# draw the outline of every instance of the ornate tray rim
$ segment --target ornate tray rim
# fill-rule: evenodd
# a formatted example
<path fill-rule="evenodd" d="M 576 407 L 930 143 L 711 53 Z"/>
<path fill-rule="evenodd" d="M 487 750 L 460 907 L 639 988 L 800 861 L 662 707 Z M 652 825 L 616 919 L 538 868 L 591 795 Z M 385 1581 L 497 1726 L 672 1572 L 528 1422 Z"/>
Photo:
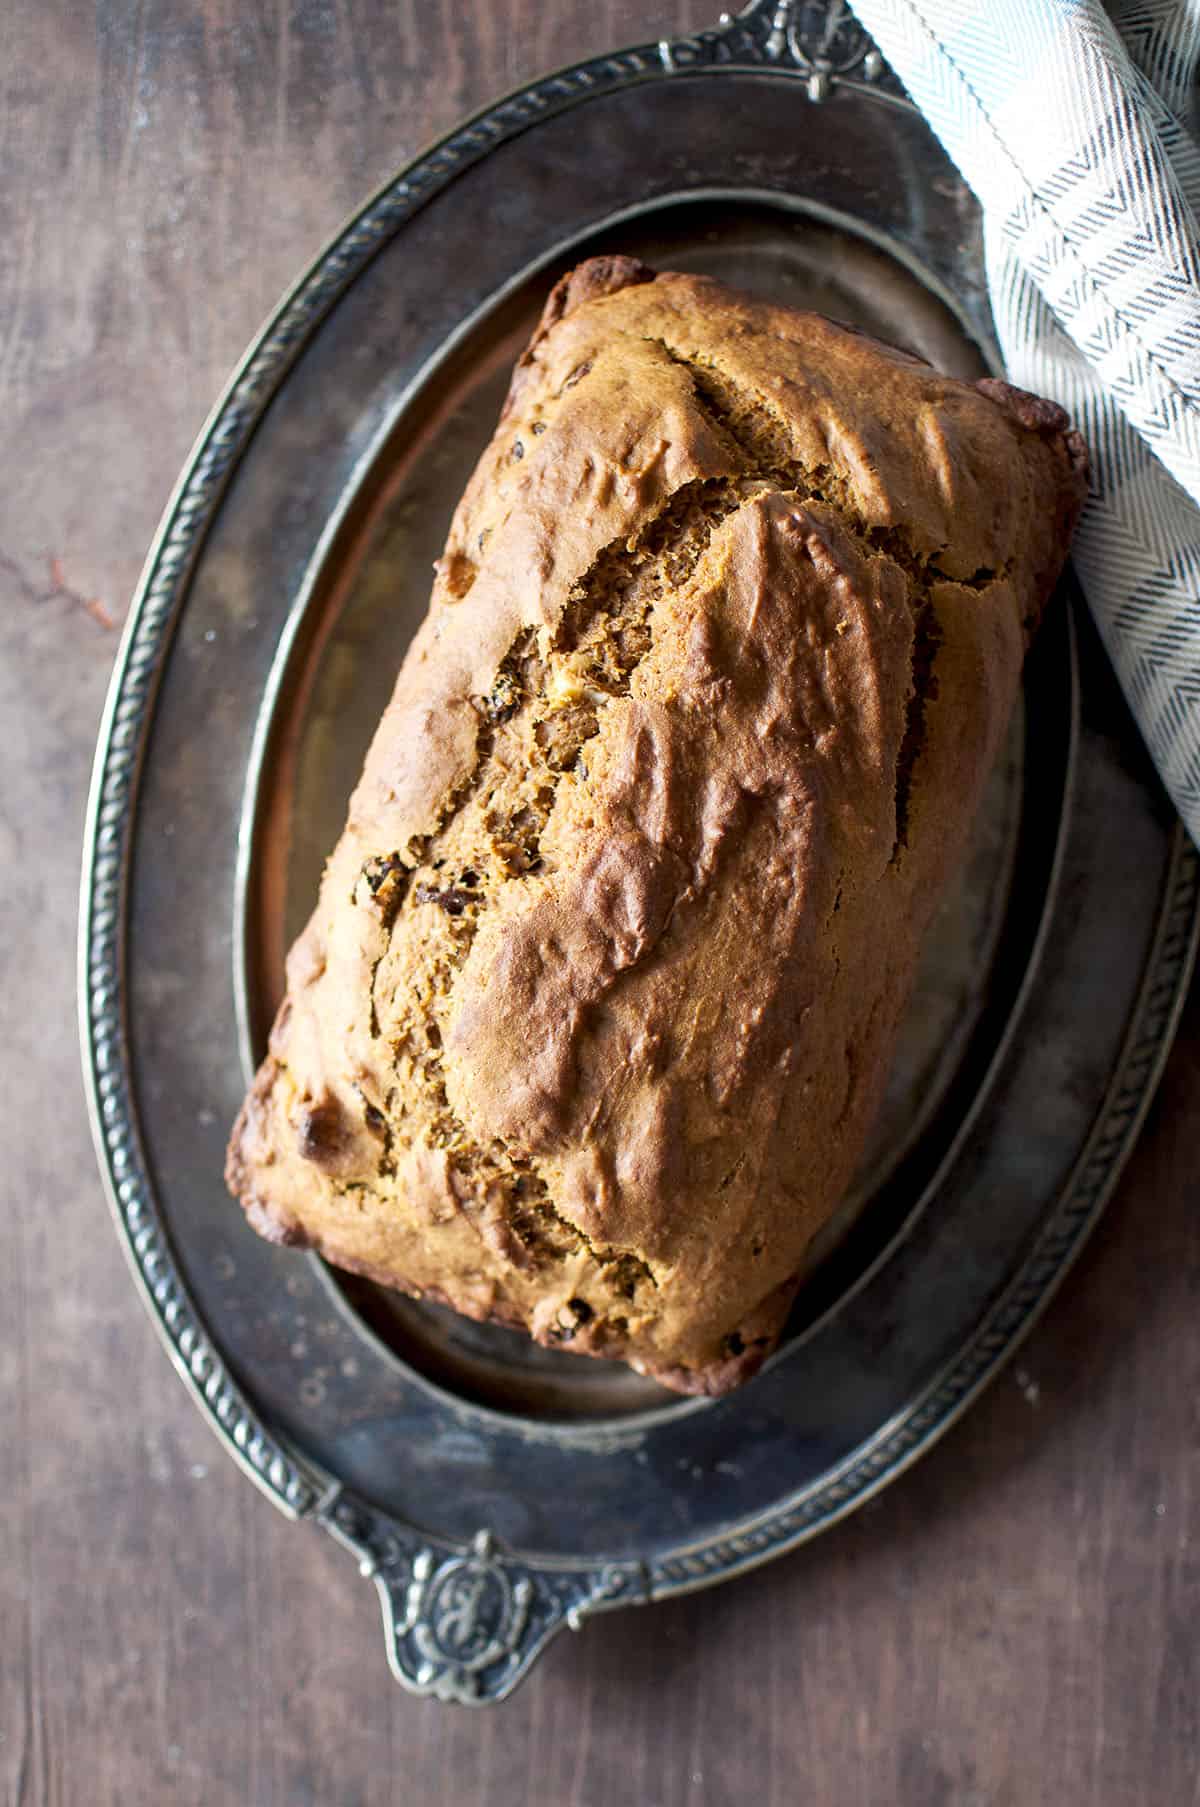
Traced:
<path fill-rule="evenodd" d="M 125 1034 L 124 920 L 140 769 L 160 675 L 191 574 L 230 477 L 272 396 L 320 321 L 374 255 L 430 197 L 497 145 L 536 122 L 607 90 L 688 74 L 759 73 L 795 76 L 815 103 L 839 86 L 864 89 L 891 105 L 912 106 L 871 43 L 835 0 L 819 37 L 792 1 L 755 0 L 711 31 L 598 56 L 542 78 L 473 115 L 382 186 L 330 241 L 279 303 L 235 370 L 197 438 L 149 551 L 118 652 L 100 728 L 85 830 L 79 937 L 79 1010 L 85 1086 L 100 1172 L 131 1272 L 171 1361 L 224 1445 L 250 1479 L 290 1518 L 313 1517 L 354 1554 L 380 1589 L 392 1672 L 414 1692 L 476 1704 L 506 1697 L 556 1631 L 600 1610 L 696 1589 L 762 1564 L 844 1517 L 898 1475 L 951 1426 L 1035 1325 L 1102 1212 L 1154 1093 L 1183 1004 L 1200 934 L 1200 857 L 1177 827 L 1159 924 L 1127 1036 L 1100 1115 L 1029 1256 L 967 1343 L 921 1395 L 838 1468 L 725 1537 L 682 1548 L 652 1564 L 521 1560 L 498 1552 L 484 1531 L 465 1549 L 411 1532 L 358 1500 L 266 1428 L 232 1378 L 177 1270 L 141 1143 Z M 439 1637 L 439 1607 L 460 1612 L 466 1598 L 486 1631 L 463 1647 Z"/>

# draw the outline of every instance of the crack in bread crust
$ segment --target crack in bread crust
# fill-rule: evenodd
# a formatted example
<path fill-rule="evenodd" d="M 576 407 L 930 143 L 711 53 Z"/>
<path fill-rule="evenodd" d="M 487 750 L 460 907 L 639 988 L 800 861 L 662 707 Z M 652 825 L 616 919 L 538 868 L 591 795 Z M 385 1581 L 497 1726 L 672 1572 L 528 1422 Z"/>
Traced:
<path fill-rule="evenodd" d="M 684 485 L 637 533 L 606 546 L 571 590 L 556 631 L 538 638 L 525 629 L 511 644 L 487 695 L 472 700 L 480 721 L 474 768 L 446 801 L 435 832 L 407 846 L 406 886 L 386 924 L 387 945 L 371 971 L 372 1031 L 390 1044 L 393 1067 L 414 1074 L 429 1106 L 423 1134 L 447 1151 L 456 1191 L 468 1215 L 481 1196 L 488 1200 L 481 1232 L 518 1264 L 539 1265 L 583 1252 L 600 1268 L 613 1270 L 613 1288 L 622 1297 L 634 1296 L 641 1285 L 658 1286 L 652 1266 L 641 1251 L 600 1247 L 552 1201 L 550 1187 L 536 1160 L 497 1137 L 486 1147 L 473 1140 L 446 1096 L 442 1035 L 450 996 L 492 896 L 508 883 L 524 883 L 545 871 L 540 836 L 564 782 L 586 783 L 586 750 L 612 701 L 628 695 L 632 678 L 651 646 L 653 609 L 663 594 L 686 583 L 709 544 L 714 528 L 745 500 L 735 482 L 718 479 Z M 416 934 L 415 915 L 432 904 L 451 919 L 442 926 L 433 990 L 417 1010 L 380 1009 L 380 974 L 386 975 L 397 937 Z"/>
<path fill-rule="evenodd" d="M 951 582 L 981 595 L 1008 576 L 1012 561 L 997 569 L 982 567 L 965 578 L 951 578 L 932 555 L 921 556 L 914 548 L 902 525 L 887 529 L 871 526 L 853 502 L 850 486 L 827 464 L 810 467 L 790 455 L 787 429 L 765 396 L 730 378 L 711 360 L 660 337 L 650 341 L 690 374 L 698 406 L 744 461 L 746 474 L 806 501 L 823 503 L 832 510 L 866 556 L 884 555 L 905 573 L 913 622 L 913 645 L 906 727 L 897 768 L 895 788 L 896 830 L 893 859 L 908 845 L 909 803 L 915 769 L 924 745 L 926 709 L 939 693 L 935 662 L 944 637 L 930 592 L 934 582 Z"/>

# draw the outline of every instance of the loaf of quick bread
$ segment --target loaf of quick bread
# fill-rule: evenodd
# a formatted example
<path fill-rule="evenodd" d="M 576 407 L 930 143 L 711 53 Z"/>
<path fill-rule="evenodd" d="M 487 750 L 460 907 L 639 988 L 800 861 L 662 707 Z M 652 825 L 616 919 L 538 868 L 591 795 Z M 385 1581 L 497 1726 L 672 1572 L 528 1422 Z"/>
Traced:
<path fill-rule="evenodd" d="M 377 1280 L 570 1350 L 622 1359 L 676 1390 L 719 1394 L 750 1376 L 779 1337 L 812 1239 L 840 1205 L 877 1109 L 924 928 L 959 855 L 1015 698 L 1026 643 L 1059 573 L 1086 489 L 1086 454 L 1059 409 L 994 380 L 968 385 L 830 320 L 761 304 L 709 280 L 600 257 L 562 279 L 516 372 L 500 424 L 457 508 L 425 621 L 404 662 L 307 927 L 289 956 L 287 994 L 230 1146 L 227 1180 L 256 1230 Z"/>

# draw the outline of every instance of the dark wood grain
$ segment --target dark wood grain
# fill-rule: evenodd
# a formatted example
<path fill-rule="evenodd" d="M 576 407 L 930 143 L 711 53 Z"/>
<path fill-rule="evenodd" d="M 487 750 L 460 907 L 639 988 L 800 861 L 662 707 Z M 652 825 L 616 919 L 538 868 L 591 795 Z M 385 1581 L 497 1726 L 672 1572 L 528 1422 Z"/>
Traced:
<path fill-rule="evenodd" d="M 1200 1009 L 1194 1000 L 1141 1146 L 1098 1236 L 1018 1363 L 931 1457 L 858 1517 L 799 1554 L 721 1591 L 598 1622 L 559 1643 L 508 1707 L 479 1716 L 405 1698 L 386 1675 L 374 1595 L 325 1537 L 283 1523 L 227 1462 L 182 1393 L 137 1302 L 106 1216 L 85 1124 L 74 1039 L 73 964 L 77 855 L 92 742 L 121 616 L 169 486 L 227 370 L 280 290 L 363 194 L 458 114 L 540 69 L 610 45 L 709 21 L 698 0 L 660 0 L 652 19 L 629 1 L 206 0 L 22 6 L 0 8 L 0 583 L 5 781 L 0 797 L 0 1039 L 6 1150 L 0 1279 L 0 1795 L 21 1806 L 370 1807 L 400 1799 L 449 1807 L 712 1807 L 737 1801 L 912 1807 L 1183 1804 L 1200 1800 Z"/>

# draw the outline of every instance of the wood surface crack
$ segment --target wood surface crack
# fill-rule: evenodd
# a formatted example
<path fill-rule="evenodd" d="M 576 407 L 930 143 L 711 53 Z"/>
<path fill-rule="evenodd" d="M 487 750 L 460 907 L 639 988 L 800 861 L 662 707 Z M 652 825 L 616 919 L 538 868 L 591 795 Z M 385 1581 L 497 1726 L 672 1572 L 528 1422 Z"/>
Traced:
<path fill-rule="evenodd" d="M 89 616 L 97 625 L 111 631 L 116 625 L 110 612 L 98 596 L 89 596 L 78 590 L 67 581 L 62 561 L 55 555 L 48 559 L 49 587 L 40 590 L 19 563 L 4 551 L 0 549 L 0 569 L 11 577 L 26 600 L 40 606 L 58 599 L 67 600 Z"/>

